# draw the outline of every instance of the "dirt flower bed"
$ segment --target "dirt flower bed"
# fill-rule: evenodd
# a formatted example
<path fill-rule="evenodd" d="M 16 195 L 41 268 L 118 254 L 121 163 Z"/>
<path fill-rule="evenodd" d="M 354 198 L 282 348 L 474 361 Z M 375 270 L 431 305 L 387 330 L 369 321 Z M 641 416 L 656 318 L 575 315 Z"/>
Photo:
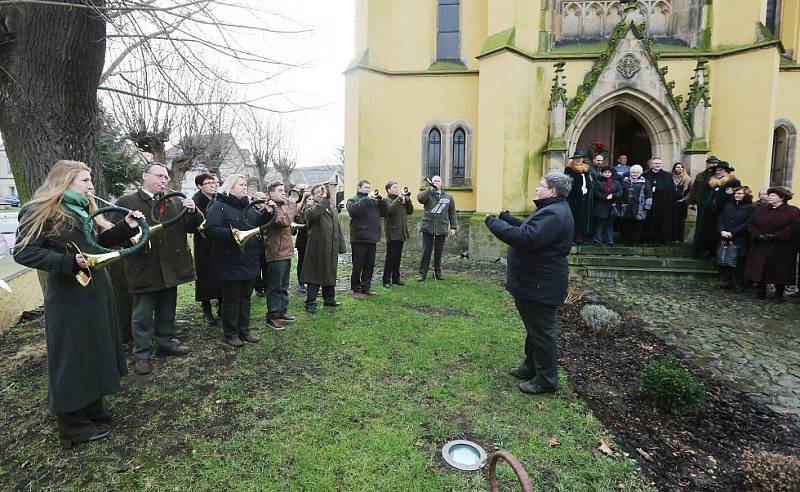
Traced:
<path fill-rule="evenodd" d="M 792 457 L 800 457 L 800 430 L 790 418 L 776 413 L 742 393 L 716 381 L 711 375 L 693 366 L 675 349 L 642 328 L 640 320 L 626 319 L 608 336 L 599 336 L 583 325 L 579 313 L 584 301 L 560 307 L 558 313 L 560 365 L 568 371 L 573 389 L 593 410 L 599 418 L 617 437 L 661 490 L 724 491 L 747 489 L 742 456 L 747 451 L 769 451 Z M 689 415 L 674 415 L 658 410 L 640 397 L 640 377 L 645 366 L 656 359 L 675 358 L 707 388 L 707 400 L 701 410 Z"/>

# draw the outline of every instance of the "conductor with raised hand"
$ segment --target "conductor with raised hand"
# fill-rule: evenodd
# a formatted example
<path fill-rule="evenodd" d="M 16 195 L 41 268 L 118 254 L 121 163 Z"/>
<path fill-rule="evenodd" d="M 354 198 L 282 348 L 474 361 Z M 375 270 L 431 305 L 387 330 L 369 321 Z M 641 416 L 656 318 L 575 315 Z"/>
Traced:
<path fill-rule="evenodd" d="M 520 390 L 529 394 L 540 394 L 558 390 L 555 308 L 564 302 L 567 293 L 569 276 L 567 258 L 573 241 L 574 223 L 567 199 L 572 186 L 572 178 L 561 173 L 551 173 L 543 177 L 536 189 L 536 210 L 523 221 L 505 211 L 498 216 L 488 215 L 485 220 L 486 225 L 497 238 L 509 245 L 506 289 L 514 298 L 516 306 L 526 328 L 525 361 L 518 367 L 510 370 L 510 375 L 526 381 L 519 385 Z"/>

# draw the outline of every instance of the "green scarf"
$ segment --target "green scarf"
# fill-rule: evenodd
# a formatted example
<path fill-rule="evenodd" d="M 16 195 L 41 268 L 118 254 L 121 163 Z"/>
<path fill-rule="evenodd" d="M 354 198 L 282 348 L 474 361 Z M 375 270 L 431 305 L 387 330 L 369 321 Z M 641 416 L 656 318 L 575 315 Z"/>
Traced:
<path fill-rule="evenodd" d="M 62 200 L 66 207 L 75 212 L 84 219 L 88 219 L 89 215 L 87 209 L 89 202 L 88 198 L 77 193 L 71 190 L 67 190 L 64 194 Z"/>

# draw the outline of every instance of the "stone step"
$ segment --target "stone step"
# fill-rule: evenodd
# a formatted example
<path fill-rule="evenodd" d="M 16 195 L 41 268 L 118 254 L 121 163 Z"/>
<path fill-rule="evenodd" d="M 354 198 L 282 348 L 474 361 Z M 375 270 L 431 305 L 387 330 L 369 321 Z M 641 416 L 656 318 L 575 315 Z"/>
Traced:
<path fill-rule="evenodd" d="M 609 246 L 589 244 L 584 244 L 572 247 L 571 254 L 592 255 L 610 255 L 643 256 L 676 257 L 690 256 L 690 245 L 683 244 L 673 245 L 665 245 Z"/>
<path fill-rule="evenodd" d="M 713 280 L 718 278 L 718 272 L 713 269 L 683 268 L 645 268 L 629 267 L 607 266 L 571 266 L 571 271 L 585 275 L 590 278 L 624 279 L 628 278 L 643 279 L 667 279 L 672 278 L 679 279 Z"/>
<path fill-rule="evenodd" d="M 692 269 L 695 270 L 716 270 L 716 266 L 710 260 L 699 259 L 688 257 L 646 256 L 637 255 L 625 256 L 574 254 L 568 257 L 568 261 L 571 266 L 584 266 L 632 268 Z"/>

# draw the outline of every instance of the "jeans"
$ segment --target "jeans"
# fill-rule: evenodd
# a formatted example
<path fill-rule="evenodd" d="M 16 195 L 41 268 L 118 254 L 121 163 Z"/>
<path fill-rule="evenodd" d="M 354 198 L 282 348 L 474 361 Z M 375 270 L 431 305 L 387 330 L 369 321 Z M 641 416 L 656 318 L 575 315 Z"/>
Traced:
<path fill-rule="evenodd" d="M 352 257 L 351 290 L 354 292 L 368 292 L 371 288 L 371 284 L 374 270 L 376 251 L 376 244 L 372 243 L 351 243 Z"/>
<path fill-rule="evenodd" d="M 384 271 L 382 279 L 384 284 L 392 283 L 396 283 L 400 281 L 400 266 L 404 241 L 388 241 L 387 244 L 386 255 L 384 265 Z"/>
<path fill-rule="evenodd" d="M 515 298 L 515 304 L 525 326 L 527 333 L 525 345 L 525 365 L 531 373 L 535 373 L 534 382 L 546 389 L 554 389 L 558 387 L 557 363 L 557 332 L 555 324 L 556 305 L 547 305 L 526 299 Z"/>
<path fill-rule="evenodd" d="M 268 317 L 273 319 L 278 318 L 287 311 L 289 301 L 288 292 L 291 263 L 290 259 L 271 261 L 267 263 L 265 281 L 265 286 Z"/>
<path fill-rule="evenodd" d="M 431 256 L 431 252 L 433 252 L 434 266 L 434 272 L 437 274 L 441 274 L 441 261 L 444 243 L 446 238 L 446 234 L 433 236 L 435 235 L 423 232 L 423 236 L 422 240 L 423 250 L 419 270 L 419 274 L 424 277 L 428 273 Z"/>
<path fill-rule="evenodd" d="M 151 351 L 151 337 L 155 335 L 158 345 L 164 347 L 169 347 L 174 344 L 175 331 L 174 327 L 177 298 L 177 286 L 152 292 L 133 294 L 132 305 L 132 319 L 131 323 L 133 343 L 134 343 L 133 354 L 136 359 L 147 359 Z"/>
<path fill-rule="evenodd" d="M 222 322 L 225 339 L 231 339 L 238 336 L 244 337 L 250 334 L 250 314 L 251 298 L 255 281 L 253 278 L 248 280 L 226 281 L 221 281 L 223 292 L 222 315 Z"/>
<path fill-rule="evenodd" d="M 607 244 L 611 245 L 614 243 L 613 218 L 605 218 L 595 217 L 595 231 L 593 239 L 594 242 L 600 244 Z"/>

